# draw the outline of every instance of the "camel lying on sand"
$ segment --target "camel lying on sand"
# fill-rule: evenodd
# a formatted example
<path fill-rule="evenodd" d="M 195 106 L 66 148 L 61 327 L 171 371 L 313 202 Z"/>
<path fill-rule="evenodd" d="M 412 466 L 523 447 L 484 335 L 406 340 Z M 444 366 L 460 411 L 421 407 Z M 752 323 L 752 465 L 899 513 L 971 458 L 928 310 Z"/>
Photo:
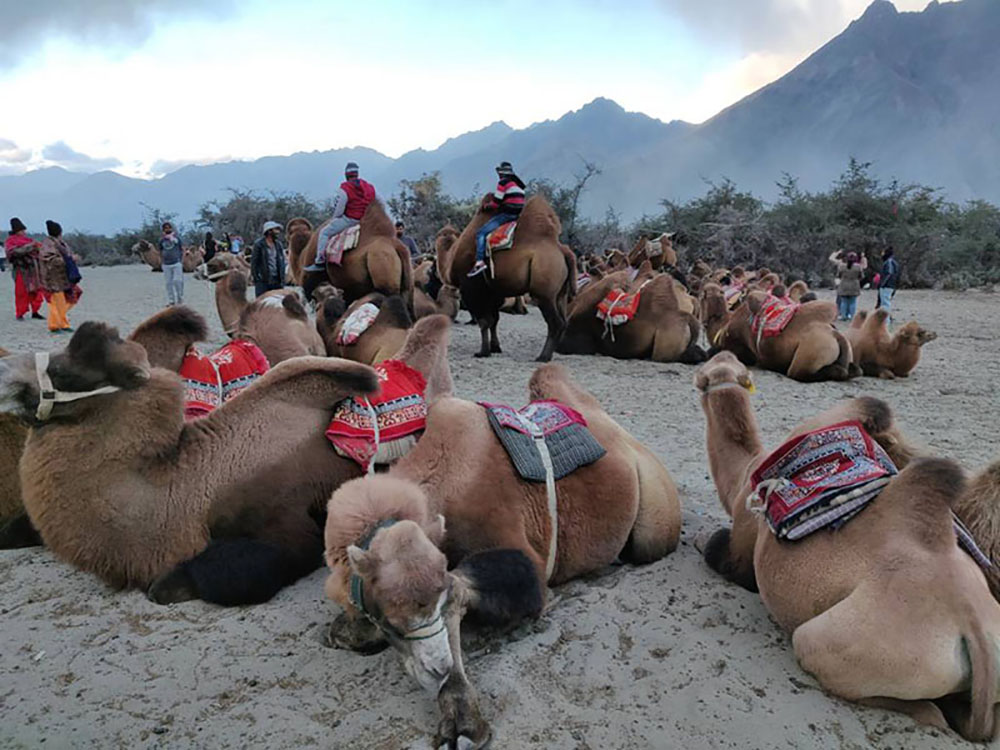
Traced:
<path fill-rule="evenodd" d="M 0 530 L 13 519 L 23 514 L 23 503 L 18 468 L 18 464 L 27 435 L 27 428 L 13 415 L 0 412 Z M 0 358 L 5 358 L 11 354 L 6 350 L 0 347 Z"/>
<path fill-rule="evenodd" d="M 241 256 L 226 252 L 216 254 L 208 263 L 203 265 L 196 273 L 196 278 L 211 281 L 215 286 L 215 300 L 218 314 L 224 331 L 231 336 L 235 334 L 242 313 L 249 303 L 247 299 L 247 288 L 250 277 L 250 266 Z"/>
<path fill-rule="evenodd" d="M 902 326 L 891 337 L 888 330 L 889 312 L 880 308 L 870 315 L 865 311 L 859 312 L 853 320 L 846 334 L 852 348 L 853 360 L 867 376 L 891 379 L 898 377 L 908 377 L 919 361 L 922 345 L 937 339 L 937 334 L 921 327 L 912 321 Z"/>
<path fill-rule="evenodd" d="M 701 319 L 713 349 L 732 351 L 745 365 L 755 365 L 803 382 L 830 380 L 846 380 L 861 373 L 853 362 L 850 342 L 833 325 L 837 312 L 834 303 L 823 301 L 811 301 L 800 305 L 780 333 L 769 336 L 762 329 L 755 333 L 752 325 L 755 318 L 773 298 L 765 292 L 753 291 L 731 313 L 727 311 L 724 294 L 718 284 L 708 283 L 702 288 L 701 305 Z"/>
<path fill-rule="evenodd" d="M 405 343 L 413 322 L 401 297 L 397 295 L 388 297 L 379 293 L 372 293 L 357 300 L 343 312 L 343 301 L 335 299 L 325 301 L 317 314 L 316 328 L 325 345 L 327 354 L 370 365 L 374 365 L 396 356 Z M 377 314 L 366 329 L 359 334 L 354 333 L 349 341 L 345 325 L 349 326 L 358 310 L 367 304 L 378 308 Z"/>
<path fill-rule="evenodd" d="M 200 247 L 184 247 L 182 257 L 182 268 L 184 273 L 194 273 L 204 263 L 205 249 Z"/>
<path fill-rule="evenodd" d="M 176 373 L 150 366 L 143 345 L 121 340 L 112 327 L 90 321 L 80 326 L 65 351 L 52 355 L 46 371 L 58 395 L 49 415 L 39 410 L 40 385 L 33 354 L 10 358 L 2 386 L 18 406 L 21 417 L 33 424 L 20 465 L 25 507 L 45 544 L 59 557 L 117 587 L 139 587 L 160 604 L 198 598 L 226 605 L 260 602 L 318 566 L 322 546 L 320 537 L 326 500 L 339 484 L 362 473 L 356 463 L 335 453 L 324 434 L 336 405 L 348 396 L 373 393 L 378 387 L 376 374 L 366 366 L 343 360 L 303 357 L 277 365 L 244 391 L 202 419 L 185 423 L 183 386 Z M 428 318 L 413 333 L 434 340 L 446 340 L 448 325 L 444 318 Z M 169 338 L 187 335 L 169 329 L 158 333 L 146 328 L 145 337 L 160 335 L 159 353 L 170 349 Z M 419 355 L 408 363 L 434 381 Z M 84 456 L 79 445 L 91 446 Z"/>
<path fill-rule="evenodd" d="M 976 474 L 969 483 L 966 491 L 954 505 L 954 511 L 965 525 L 984 553 L 995 564 L 983 571 L 994 597 L 1000 602 L 1000 460 L 997 460 Z"/>
<path fill-rule="evenodd" d="M 132 254 L 141 258 L 150 268 L 154 272 L 162 272 L 162 262 L 159 248 L 146 240 L 140 240 L 131 246 Z"/>
<path fill-rule="evenodd" d="M 947 459 L 915 458 L 894 424 L 892 412 L 885 403 L 873 398 L 850 399 L 794 429 L 792 437 L 855 420 L 900 470 L 858 515 L 834 530 L 823 528 L 795 541 L 777 538 L 762 515 L 748 508 L 751 498 L 768 498 L 775 487 L 753 486 L 751 475 L 767 459 L 747 391 L 751 376 L 732 354 L 724 351 L 702 367 L 694 378 L 706 417 L 709 466 L 723 506 L 732 519 L 732 528 L 717 531 L 704 550 L 706 562 L 716 571 L 760 595 L 769 613 L 791 636 L 797 661 L 829 692 L 855 702 L 901 711 L 924 723 L 946 728 L 949 724 L 970 741 L 985 741 L 994 736 L 994 705 L 999 699 L 996 643 L 1000 643 L 1000 609 L 977 562 L 957 544 L 951 507 L 965 492 L 962 468 Z"/>
<path fill-rule="evenodd" d="M 412 268 L 409 251 L 395 236 L 395 229 L 380 201 L 372 201 L 361 220 L 358 246 L 344 253 L 341 265 L 327 263 L 326 272 L 308 272 L 303 269 L 315 262 L 319 229 L 313 231 L 305 245 L 300 244 L 307 222 L 301 218 L 289 221 L 289 227 L 295 238 L 289 236 L 289 263 L 294 281 L 301 286 L 309 299 L 315 287 L 326 281 L 343 291 L 345 302 L 350 303 L 371 292 L 375 291 L 388 295 L 401 295 L 412 311 L 413 297 Z"/>
<path fill-rule="evenodd" d="M 377 637 L 385 638 L 400 652 L 409 671 L 438 701 L 441 717 L 435 746 L 482 748 L 490 738 L 490 728 L 480 713 L 476 692 L 464 670 L 460 638 L 461 621 L 467 612 L 498 626 L 540 614 L 548 586 L 602 569 L 617 558 L 636 564 L 654 562 L 672 551 L 678 543 L 681 519 L 677 490 L 660 460 L 609 417 L 598 402 L 557 365 L 539 367 L 530 380 L 530 398 L 556 400 L 580 413 L 606 454 L 558 480 L 550 500 L 544 482 L 525 482 L 506 456 L 482 406 L 455 398 L 443 397 L 430 405 L 425 432 L 416 446 L 384 475 L 370 476 L 341 486 L 329 503 L 326 528 L 327 594 L 347 611 L 340 630 L 333 632 L 336 643 L 370 650 Z"/>
<path fill-rule="evenodd" d="M 667 274 L 656 274 L 645 280 L 641 274 L 631 283 L 628 271 L 620 271 L 590 283 L 580 290 L 570 307 L 566 332 L 557 346 L 557 351 L 566 354 L 589 354 L 598 353 L 623 359 L 651 359 L 658 362 L 698 363 L 705 361 L 705 354 L 698 344 L 702 328 L 694 316 L 680 309 L 680 297 L 675 280 Z M 631 294 L 640 293 L 639 303 L 633 318 L 625 323 L 611 327 L 598 317 L 598 306 L 608 294 L 617 290 Z"/>
<path fill-rule="evenodd" d="M 474 356 L 485 357 L 501 352 L 497 332 L 500 309 L 506 298 L 530 293 L 538 305 L 547 325 L 547 338 L 537 361 L 549 361 L 565 329 L 568 304 L 575 294 L 576 276 L 576 261 L 571 250 L 559 242 L 561 227 L 558 217 L 543 196 L 537 195 L 528 199 L 518 221 L 511 248 L 493 253 L 492 271 L 470 278 L 466 276 L 475 263 L 475 234 L 495 212 L 482 204 L 461 234 L 456 237 L 451 226 L 441 230 L 435 244 L 437 248 L 450 237 L 454 242 L 438 255 L 439 270 L 444 281 L 460 289 L 461 298 L 479 324 L 482 338 L 481 350 Z"/>

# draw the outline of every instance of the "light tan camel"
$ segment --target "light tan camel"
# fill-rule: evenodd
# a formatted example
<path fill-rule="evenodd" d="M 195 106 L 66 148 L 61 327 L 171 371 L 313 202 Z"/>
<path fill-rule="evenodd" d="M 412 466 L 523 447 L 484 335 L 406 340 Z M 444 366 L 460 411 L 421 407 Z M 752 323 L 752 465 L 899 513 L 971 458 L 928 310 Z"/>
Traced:
<path fill-rule="evenodd" d="M 196 278 L 207 280 L 215 284 L 215 300 L 218 313 L 224 332 L 231 336 L 235 335 L 240 317 L 249 303 L 247 299 L 247 288 L 250 277 L 250 266 L 241 256 L 226 252 L 217 254 L 196 273 Z"/>
<path fill-rule="evenodd" d="M 306 357 L 282 363 L 203 419 L 184 423 L 182 383 L 175 373 L 151 367 L 141 344 L 120 340 L 113 328 L 91 321 L 81 325 L 65 351 L 53 355 L 47 370 L 57 392 L 89 396 L 67 403 L 56 403 L 47 419 L 38 418 L 39 386 L 32 354 L 13 358 L 2 382 L 23 417 L 33 423 L 20 466 L 25 506 L 44 543 L 59 557 L 115 586 L 143 588 L 154 601 L 165 603 L 198 597 L 225 605 L 265 601 L 281 588 L 314 569 L 320 561 L 323 510 L 331 492 L 344 480 L 361 475 L 358 465 L 334 452 L 324 434 L 336 405 L 347 396 L 371 393 L 377 389 L 377 375 L 367 366 L 342 360 Z M 427 339 L 446 340 L 448 323 L 432 317 L 414 331 Z M 407 362 L 434 384 L 439 373 L 424 369 L 419 353 Z M 109 386 L 120 390 L 94 393 Z"/>
<path fill-rule="evenodd" d="M 642 272 L 630 283 L 628 271 L 621 271 L 592 282 L 579 291 L 569 310 L 567 329 L 556 350 L 564 354 L 602 354 L 622 359 L 650 359 L 659 362 L 699 363 L 705 361 L 705 353 L 698 344 L 702 332 L 696 317 L 681 309 L 681 301 L 688 296 L 678 289 L 677 283 L 670 275 L 650 273 L 647 279 Z M 597 317 L 598 305 L 614 290 L 640 294 L 639 305 L 632 320 L 610 328 Z"/>
<path fill-rule="evenodd" d="M 374 365 L 396 356 L 405 344 L 413 324 L 402 298 L 397 295 L 387 297 L 379 293 L 372 293 L 357 300 L 338 316 L 336 312 L 343 309 L 341 300 L 326 301 L 318 313 L 316 328 L 325 345 L 328 355 L 347 359 L 369 365 Z M 366 304 L 371 304 L 379 308 L 377 316 L 368 328 L 349 344 L 338 343 L 344 324 L 358 308 Z"/>
<path fill-rule="evenodd" d="M 541 613 L 547 587 L 602 569 L 617 558 L 636 564 L 650 563 L 670 553 L 678 544 L 681 521 L 679 497 L 668 472 L 653 454 L 615 422 L 589 393 L 576 384 L 562 367 L 547 364 L 531 377 L 530 398 L 556 400 L 579 411 L 607 455 L 556 481 L 557 508 L 552 516 L 545 483 L 525 483 L 507 458 L 480 405 L 444 396 L 430 405 L 426 430 L 415 448 L 384 474 L 348 483 L 335 492 L 327 509 L 326 558 L 331 570 L 326 586 L 327 594 L 349 614 L 336 636 L 342 644 L 370 645 L 377 631 L 400 651 L 408 670 L 438 701 L 441 713 L 436 746 L 482 748 L 490 737 L 490 727 L 480 714 L 476 692 L 464 670 L 460 638 L 461 621 L 467 612 L 499 626 Z M 375 625 L 363 620 L 360 606 Z"/>
<path fill-rule="evenodd" d="M 346 302 L 350 303 L 371 292 L 375 291 L 388 295 L 399 294 L 412 311 L 413 299 L 412 269 L 409 251 L 395 236 L 395 228 L 380 201 L 374 201 L 368 207 L 362 219 L 358 247 L 345 252 L 341 265 L 327 264 L 326 273 L 303 271 L 315 262 L 318 234 L 321 227 L 312 233 L 307 243 L 300 248 L 300 239 L 289 238 L 289 262 L 294 280 L 302 286 L 307 298 L 311 297 L 314 288 L 325 281 L 342 290 Z M 290 227 L 299 238 L 305 225 L 300 223 Z"/>
<path fill-rule="evenodd" d="M 133 254 L 141 258 L 150 268 L 154 272 L 162 272 L 162 262 L 160 250 L 151 243 L 146 240 L 139 240 L 131 248 Z"/>
<path fill-rule="evenodd" d="M 833 325 L 837 312 L 833 302 L 815 300 L 802 304 L 784 329 L 775 336 L 754 335 L 751 322 L 771 296 L 765 292 L 753 291 L 730 313 L 717 308 L 721 287 L 707 283 L 702 290 L 702 320 L 714 349 L 732 351 L 746 365 L 756 365 L 802 382 L 813 382 L 827 380 L 846 380 L 861 373 L 853 362 L 850 343 Z"/>
<path fill-rule="evenodd" d="M 889 406 L 875 398 L 850 399 L 795 428 L 791 437 L 848 420 L 857 420 L 901 470 L 864 510 L 837 530 L 819 530 L 794 543 L 777 539 L 761 516 L 747 509 L 751 473 L 766 457 L 746 389 L 751 376 L 732 354 L 724 351 L 701 368 L 694 378 L 706 417 L 709 466 L 723 506 L 732 519 L 732 528 L 718 531 L 705 546 L 705 559 L 714 570 L 750 589 L 758 588 L 767 611 L 791 637 L 798 663 L 829 692 L 851 701 L 902 711 L 925 723 L 944 728 L 950 724 L 967 739 L 984 742 L 994 736 L 994 706 L 998 699 L 997 645 L 1000 641 L 1000 611 L 975 560 L 957 545 L 950 509 L 966 488 L 960 466 L 943 459 L 915 458 L 895 426 Z"/>
<path fill-rule="evenodd" d="M 575 294 L 576 274 L 575 257 L 570 249 L 559 242 L 561 227 L 558 217 L 543 196 L 537 195 L 528 199 L 518 221 L 512 248 L 494 253 L 491 271 L 469 278 L 467 274 L 474 265 L 476 248 L 475 237 L 478 229 L 494 215 L 495 211 L 483 202 L 469 223 L 444 254 L 446 261 L 442 261 L 439 253 L 439 269 L 443 281 L 459 288 L 462 300 L 480 325 L 482 344 L 476 357 L 487 357 L 501 351 L 496 329 L 499 322 L 499 311 L 506 298 L 529 293 L 538 305 L 547 325 L 547 338 L 537 361 L 549 361 L 565 328 L 568 304 Z"/>
<path fill-rule="evenodd" d="M 204 262 L 205 251 L 203 247 L 193 247 L 187 246 L 183 248 L 182 261 L 182 269 L 184 273 L 194 273 Z"/>
<path fill-rule="evenodd" d="M 976 474 L 954 507 L 955 512 L 966 526 L 983 552 L 994 564 L 984 571 L 991 590 L 995 599 L 1000 600 L 1000 461 L 999 459 Z"/>
<path fill-rule="evenodd" d="M 888 330 L 889 312 L 880 308 L 870 315 L 864 310 L 856 315 L 846 333 L 852 347 L 853 359 L 865 375 L 887 379 L 898 377 L 908 377 L 919 362 L 922 345 L 937 339 L 937 334 L 923 328 L 913 321 L 901 326 L 891 337 Z"/>

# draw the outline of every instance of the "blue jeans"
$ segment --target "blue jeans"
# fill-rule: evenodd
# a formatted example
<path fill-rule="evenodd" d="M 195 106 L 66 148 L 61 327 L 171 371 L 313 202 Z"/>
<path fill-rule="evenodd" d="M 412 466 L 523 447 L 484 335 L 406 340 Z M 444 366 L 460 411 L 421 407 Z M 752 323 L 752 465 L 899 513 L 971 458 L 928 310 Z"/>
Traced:
<path fill-rule="evenodd" d="M 895 290 L 892 288 L 884 287 L 879 289 L 878 288 L 879 303 L 879 307 L 883 308 L 889 311 L 891 307 L 891 302 L 893 294 Z"/>
<path fill-rule="evenodd" d="M 858 296 L 838 296 L 837 300 L 839 316 L 842 320 L 852 320 L 856 313 L 858 300 Z"/>
<path fill-rule="evenodd" d="M 325 249 L 331 238 L 349 227 L 359 224 L 359 220 L 343 216 L 332 219 L 320 232 L 317 243 L 317 251 L 315 263 L 322 264 L 325 260 Z"/>
<path fill-rule="evenodd" d="M 490 232 L 511 221 L 515 221 L 520 217 L 516 214 L 502 213 L 496 215 L 488 221 L 477 231 L 476 238 L 476 261 L 485 261 L 487 248 L 485 243 Z"/>
<path fill-rule="evenodd" d="M 179 304 L 183 302 L 184 281 L 182 263 L 162 265 L 165 281 L 168 305 Z"/>

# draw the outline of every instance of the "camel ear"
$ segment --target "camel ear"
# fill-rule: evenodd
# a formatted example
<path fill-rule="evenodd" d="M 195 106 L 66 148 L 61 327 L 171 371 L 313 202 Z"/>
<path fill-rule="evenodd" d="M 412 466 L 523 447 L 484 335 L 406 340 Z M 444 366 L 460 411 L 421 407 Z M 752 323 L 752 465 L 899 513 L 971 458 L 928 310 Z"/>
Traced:
<path fill-rule="evenodd" d="M 347 549 L 348 558 L 353 572 L 362 578 L 368 580 L 373 578 L 378 566 L 378 559 L 374 552 L 370 551 L 366 551 L 355 545 L 351 545 Z"/>
<path fill-rule="evenodd" d="M 709 382 L 707 375 L 703 371 L 701 368 L 695 374 L 693 380 L 694 385 L 697 390 L 703 392 L 707 389 Z"/>
<path fill-rule="evenodd" d="M 436 546 L 440 547 L 443 542 L 445 537 L 446 525 L 444 515 L 438 514 L 435 519 L 422 529 L 429 539 Z"/>

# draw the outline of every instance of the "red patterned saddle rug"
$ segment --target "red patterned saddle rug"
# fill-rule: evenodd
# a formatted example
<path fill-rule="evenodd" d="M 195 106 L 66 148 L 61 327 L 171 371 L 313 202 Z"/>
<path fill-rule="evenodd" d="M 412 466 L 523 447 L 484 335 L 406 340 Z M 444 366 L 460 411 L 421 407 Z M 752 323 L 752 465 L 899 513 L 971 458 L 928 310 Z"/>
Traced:
<path fill-rule="evenodd" d="M 205 416 L 237 395 L 270 369 L 269 362 L 259 347 L 247 340 L 237 339 L 229 343 L 211 355 L 204 355 L 192 345 L 186 353 L 179 372 L 185 386 L 185 419 L 189 421 Z"/>
<path fill-rule="evenodd" d="M 366 471 L 370 471 L 378 464 L 388 464 L 405 455 L 416 443 L 419 435 L 426 427 L 427 406 L 425 401 L 426 381 L 421 373 L 398 360 L 387 360 L 374 367 L 381 387 L 377 393 L 366 397 L 351 397 L 338 404 L 325 434 L 339 454 L 352 459 Z"/>
<path fill-rule="evenodd" d="M 778 298 L 770 295 L 761 307 L 760 312 L 752 317 L 751 324 L 751 334 L 759 344 L 762 337 L 771 337 L 779 335 L 787 326 L 802 305 L 796 304 L 788 305 Z"/>
<path fill-rule="evenodd" d="M 372 325 L 381 310 L 372 303 L 368 302 L 361 305 L 349 314 L 341 325 L 336 338 L 336 343 L 342 346 L 352 345 Z"/>
<path fill-rule="evenodd" d="M 633 319 L 637 311 L 640 300 L 640 292 L 629 294 L 619 289 L 612 289 L 598 305 L 596 313 L 597 317 L 608 325 L 613 326 L 622 325 Z"/>
<path fill-rule="evenodd" d="M 487 237 L 487 247 L 490 253 L 510 249 L 513 245 L 513 241 L 517 223 L 515 220 L 501 225 L 492 231 Z"/>
<path fill-rule="evenodd" d="M 751 480 L 755 488 L 747 501 L 749 507 L 762 511 L 771 531 L 781 539 L 797 540 L 825 527 L 839 528 L 872 501 L 898 471 L 886 453 L 868 434 L 858 421 L 847 421 L 795 437 L 770 454 L 752 475 Z"/>
<path fill-rule="evenodd" d="M 357 247 L 359 243 L 360 233 L 360 225 L 355 225 L 347 228 L 335 235 L 328 241 L 325 254 L 326 262 L 337 265 L 341 264 L 344 253 Z"/>

